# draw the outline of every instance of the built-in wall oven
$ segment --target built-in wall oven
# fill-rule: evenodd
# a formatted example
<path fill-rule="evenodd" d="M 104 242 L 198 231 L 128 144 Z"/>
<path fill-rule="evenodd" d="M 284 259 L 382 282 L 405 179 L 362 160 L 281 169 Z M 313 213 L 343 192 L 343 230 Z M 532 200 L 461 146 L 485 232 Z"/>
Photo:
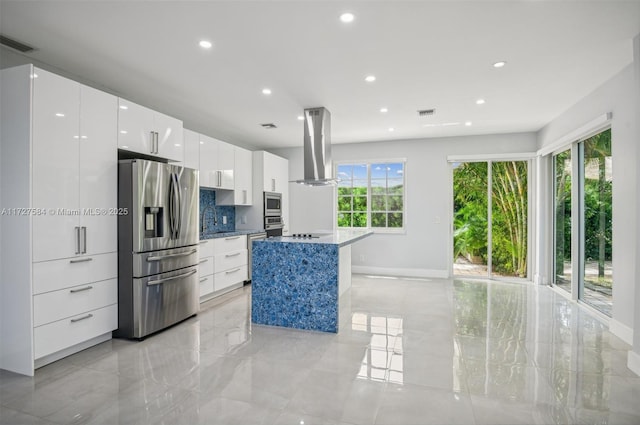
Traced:
<path fill-rule="evenodd" d="M 265 217 L 265 222 L 264 226 L 267 237 L 282 236 L 283 232 L 284 223 L 281 217 Z"/>
<path fill-rule="evenodd" d="M 282 217 L 282 194 L 273 192 L 264 192 L 264 217 Z"/>

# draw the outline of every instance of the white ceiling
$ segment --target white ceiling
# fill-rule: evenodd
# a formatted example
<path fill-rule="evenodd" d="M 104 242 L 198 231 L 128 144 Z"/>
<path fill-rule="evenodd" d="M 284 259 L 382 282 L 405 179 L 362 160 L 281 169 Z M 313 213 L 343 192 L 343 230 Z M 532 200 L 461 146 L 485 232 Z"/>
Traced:
<path fill-rule="evenodd" d="M 302 146 L 303 124 L 297 118 L 305 108 L 323 106 L 332 112 L 332 143 L 340 143 L 496 133 L 536 131 L 632 62 L 632 38 L 640 32 L 640 1 L 498 1 L 236 1 L 0 1 L 0 33 L 37 48 L 28 58 L 44 63 L 129 99 L 180 118 L 186 127 L 238 144 L 259 148 Z M 355 21 L 347 26 L 338 19 L 343 11 L 355 13 Z M 197 45 L 200 39 L 211 39 L 215 47 L 205 52 Z M 418 118 L 417 109 L 436 108 L 435 116 Z M 278 129 L 264 130 L 260 123 L 275 123 Z M 363 81 L 369 73 L 378 77 L 374 84 Z M 497 70 L 491 65 L 502 59 L 508 64 Z M 265 86 L 273 91 L 268 97 L 260 93 Z M 479 97 L 487 100 L 481 107 L 474 103 Z M 388 113 L 380 114 L 380 107 L 388 107 Z"/>

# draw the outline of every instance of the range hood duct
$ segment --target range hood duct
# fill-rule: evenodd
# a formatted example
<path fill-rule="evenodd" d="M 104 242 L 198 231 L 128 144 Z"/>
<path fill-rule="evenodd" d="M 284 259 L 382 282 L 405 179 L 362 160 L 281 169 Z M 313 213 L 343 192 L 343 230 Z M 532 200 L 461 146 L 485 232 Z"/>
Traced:
<path fill-rule="evenodd" d="M 296 183 L 312 186 L 322 186 L 335 184 L 338 181 L 332 177 L 333 173 L 331 159 L 331 113 L 323 107 L 304 109 L 304 180 L 297 180 Z"/>

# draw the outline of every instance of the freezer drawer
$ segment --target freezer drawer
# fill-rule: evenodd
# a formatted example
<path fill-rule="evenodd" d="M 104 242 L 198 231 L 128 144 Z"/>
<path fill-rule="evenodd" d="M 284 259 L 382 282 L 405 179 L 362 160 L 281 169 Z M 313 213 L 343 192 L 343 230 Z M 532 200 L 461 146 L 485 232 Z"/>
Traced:
<path fill-rule="evenodd" d="M 179 322 L 199 312 L 199 291 L 198 266 L 193 266 L 174 271 L 146 277 L 130 279 L 128 286 L 122 279 L 119 283 L 119 327 L 113 336 L 131 338 L 141 338 Z M 125 292 L 128 290 L 132 292 L 129 297 Z"/>

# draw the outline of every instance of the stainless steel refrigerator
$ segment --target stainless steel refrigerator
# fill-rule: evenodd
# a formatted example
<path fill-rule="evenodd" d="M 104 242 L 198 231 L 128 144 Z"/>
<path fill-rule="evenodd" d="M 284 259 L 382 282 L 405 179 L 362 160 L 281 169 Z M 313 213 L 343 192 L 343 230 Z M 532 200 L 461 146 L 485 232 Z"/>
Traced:
<path fill-rule="evenodd" d="M 118 327 L 113 336 L 139 339 L 179 322 L 197 313 L 199 309 L 198 252 L 199 235 L 198 231 L 199 187 L 197 170 L 147 160 L 134 159 L 119 161 L 118 178 L 118 274 Z"/>

